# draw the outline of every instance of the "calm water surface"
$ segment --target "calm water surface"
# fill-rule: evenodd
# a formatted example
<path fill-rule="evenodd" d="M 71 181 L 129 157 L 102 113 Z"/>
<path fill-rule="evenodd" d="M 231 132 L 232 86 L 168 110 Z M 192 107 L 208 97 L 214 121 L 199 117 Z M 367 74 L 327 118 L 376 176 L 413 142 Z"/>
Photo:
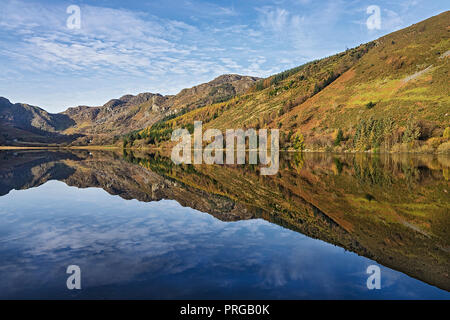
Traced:
<path fill-rule="evenodd" d="M 426 298 L 449 299 L 449 225 L 448 170 L 449 158 L 408 159 L 402 160 L 358 159 L 332 155 L 310 156 L 287 160 L 277 176 L 265 178 L 245 167 L 173 167 L 163 156 L 96 152 L 36 152 L 1 152 L 0 160 L 0 298 L 108 299 L 112 298 L 179 299 L 317 299 L 409 299 Z M 70 264 L 81 267 L 82 290 L 68 290 L 66 269 Z M 366 268 L 375 264 L 381 267 L 381 290 L 368 290 Z"/>

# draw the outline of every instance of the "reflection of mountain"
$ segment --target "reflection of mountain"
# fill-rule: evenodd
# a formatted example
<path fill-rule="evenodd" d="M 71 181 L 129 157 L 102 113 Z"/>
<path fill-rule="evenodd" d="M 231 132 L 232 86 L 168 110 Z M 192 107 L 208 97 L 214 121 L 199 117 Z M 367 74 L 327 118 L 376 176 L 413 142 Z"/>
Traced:
<path fill-rule="evenodd" d="M 73 154 L 65 152 L 50 152 L 33 151 L 29 152 L 0 152 L 0 196 L 7 194 L 10 190 L 14 189 L 18 190 L 36 187 L 50 180 L 56 179 L 59 180 L 63 179 L 74 173 L 74 170 L 60 161 L 64 159 L 79 159 Z"/>
<path fill-rule="evenodd" d="M 156 155 L 77 151 L 72 153 L 54 152 L 2 152 L 0 159 L 0 194 L 6 194 L 11 188 L 22 189 L 38 186 L 48 180 L 57 179 L 79 188 L 98 187 L 126 199 L 136 199 L 140 201 L 157 201 L 161 199 L 173 199 L 186 206 L 209 213 L 222 220 L 229 221 L 259 217 L 302 233 L 334 244 L 377 261 L 382 264 L 439 287 L 450 290 L 448 268 L 450 257 L 448 183 L 449 158 L 417 157 L 377 158 L 349 155 L 343 156 L 315 155 L 282 157 L 281 168 L 277 176 L 261 177 L 257 167 L 227 166 L 175 166 L 169 159 Z"/>
<path fill-rule="evenodd" d="M 118 195 L 125 199 L 135 199 L 146 202 L 164 199 L 174 199 L 182 205 L 191 207 L 198 210 L 209 213 L 225 221 L 231 221 L 252 218 L 245 207 L 223 196 L 210 194 L 206 192 L 182 185 L 159 175 L 140 166 L 131 165 L 122 159 L 122 157 L 112 153 L 96 152 L 92 153 L 81 151 L 72 153 L 68 152 L 37 152 L 6 152 L 0 153 L 0 195 L 4 195 L 13 189 L 26 189 L 36 187 L 50 180 L 61 180 L 71 186 L 75 186 L 79 188 L 98 187 L 113 195 Z"/>

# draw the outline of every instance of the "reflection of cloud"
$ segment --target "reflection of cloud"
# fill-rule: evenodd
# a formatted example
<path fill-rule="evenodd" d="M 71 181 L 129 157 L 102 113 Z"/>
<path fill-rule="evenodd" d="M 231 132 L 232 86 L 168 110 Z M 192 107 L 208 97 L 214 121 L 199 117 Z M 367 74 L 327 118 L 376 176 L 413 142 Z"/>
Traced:
<path fill-rule="evenodd" d="M 127 201 L 95 188 L 79 189 L 67 186 L 61 182 L 51 181 L 39 187 L 23 191 L 12 191 L 0 199 L 0 279 L 0 297 L 21 297 L 46 292 L 51 297 L 65 297 L 68 293 L 64 286 L 66 278 L 65 269 L 70 264 L 80 265 L 82 274 L 82 295 L 98 292 L 99 296 L 106 297 L 112 295 L 111 287 L 121 297 L 126 297 L 134 289 L 147 288 L 142 297 L 196 297 L 201 293 L 212 291 L 225 296 L 239 296 L 253 293 L 276 298 L 350 297 L 357 298 L 366 293 L 364 275 L 357 271 L 365 270 L 368 260 L 321 241 L 315 240 L 260 219 L 226 223 L 192 209 L 182 207 L 174 201 L 163 200 L 158 202 L 144 203 L 133 200 Z M 382 274 L 391 291 L 402 285 L 402 289 L 414 287 L 414 283 L 408 282 L 397 272 Z M 172 287 L 164 292 L 157 290 L 165 285 L 168 280 Z M 393 296 L 399 295 L 394 291 Z"/>

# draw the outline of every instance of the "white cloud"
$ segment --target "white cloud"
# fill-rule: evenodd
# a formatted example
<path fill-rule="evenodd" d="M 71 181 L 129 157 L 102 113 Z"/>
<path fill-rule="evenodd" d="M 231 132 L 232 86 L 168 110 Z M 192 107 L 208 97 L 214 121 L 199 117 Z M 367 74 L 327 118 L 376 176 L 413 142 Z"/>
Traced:
<path fill-rule="evenodd" d="M 18 40 L 15 46 L 4 45 L 0 54 L 16 60 L 22 60 L 22 64 L 37 70 L 53 70 L 60 68 L 71 70 L 87 70 L 101 66 L 103 71 L 112 73 L 125 72 L 139 75 L 143 73 L 162 74 L 172 71 L 188 74 L 217 71 L 217 64 L 231 58 L 215 60 L 195 57 L 206 51 L 219 51 L 223 48 L 208 45 L 214 42 L 209 40 L 209 36 L 196 27 L 181 21 L 163 19 L 147 14 L 125 10 L 87 6 L 81 6 L 81 29 L 72 31 L 65 26 L 66 13 L 63 8 L 43 8 L 37 5 L 14 2 L 8 2 L 0 18 L 0 25 Z M 237 64 L 224 63 L 222 67 L 238 67 Z M 232 14 L 223 8 L 222 14 Z"/>
<path fill-rule="evenodd" d="M 264 8 L 259 11 L 262 13 L 261 21 L 260 22 L 263 28 L 268 28 L 275 32 L 282 32 L 285 28 L 290 26 L 292 24 L 290 15 L 288 11 L 284 9 L 277 8 L 271 9 L 273 8 Z M 295 16 L 291 19 L 297 19 Z"/>
<path fill-rule="evenodd" d="M 113 68 L 112 72 L 119 70 L 140 74 L 144 68 L 152 72 L 161 71 L 161 66 L 156 59 L 162 55 L 173 55 L 181 57 L 190 53 L 192 48 L 175 41 L 187 33 L 193 33 L 197 32 L 196 28 L 179 21 L 160 21 L 155 17 L 150 17 L 124 10 L 86 6 L 81 6 L 81 30 L 71 30 L 65 27 L 64 20 L 67 16 L 64 11 L 55 9 L 39 8 L 35 5 L 26 5 L 15 1 L 13 5 L 8 6 L 2 16 L 12 16 L 11 20 L 1 19 L 1 24 L 20 39 L 16 46 L 1 52 L 17 58 L 24 59 L 35 68 L 43 70 L 59 66 L 72 70 L 79 70 L 99 66 Z M 23 10 L 27 12 L 22 18 L 16 13 Z M 27 53 L 19 56 L 18 52 Z"/>
<path fill-rule="evenodd" d="M 393 11 L 388 9 L 383 9 L 383 14 L 381 20 L 381 26 L 382 30 L 391 31 L 391 30 L 395 30 L 401 28 L 404 24 L 404 22 L 400 15 Z"/>

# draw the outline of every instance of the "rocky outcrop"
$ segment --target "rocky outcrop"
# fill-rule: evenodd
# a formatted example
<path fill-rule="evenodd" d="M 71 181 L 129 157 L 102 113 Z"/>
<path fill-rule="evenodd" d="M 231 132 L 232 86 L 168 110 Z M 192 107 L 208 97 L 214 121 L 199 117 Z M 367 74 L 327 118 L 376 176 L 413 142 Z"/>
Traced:
<path fill-rule="evenodd" d="M 84 106 L 70 107 L 66 111 L 56 114 L 49 113 L 38 107 L 20 103 L 13 104 L 7 99 L 0 96 L 0 128 L 1 126 L 0 144 L 19 145 L 34 143 L 46 144 L 53 143 L 68 143 L 76 140 L 75 144 L 82 145 L 91 143 L 95 144 L 112 143 L 115 136 L 147 127 L 166 116 L 172 115 L 184 110 L 190 110 L 213 103 L 227 100 L 248 90 L 259 78 L 237 75 L 223 75 L 211 81 L 188 89 L 184 89 L 176 95 L 164 95 L 146 92 L 135 95 L 125 95 L 117 99 L 112 99 L 101 106 Z"/>

